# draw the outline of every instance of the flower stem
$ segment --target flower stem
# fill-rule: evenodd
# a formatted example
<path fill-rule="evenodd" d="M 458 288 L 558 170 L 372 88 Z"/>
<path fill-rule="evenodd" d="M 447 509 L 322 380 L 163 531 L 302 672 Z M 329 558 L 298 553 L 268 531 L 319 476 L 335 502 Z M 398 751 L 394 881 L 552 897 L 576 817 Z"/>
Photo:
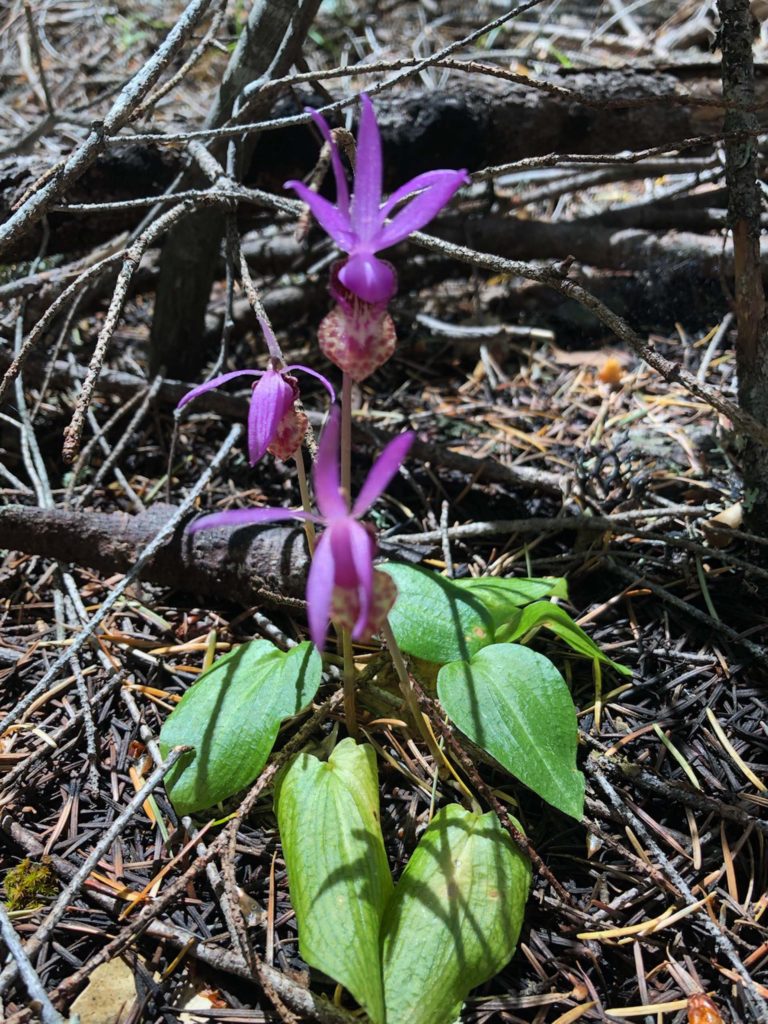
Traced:
<path fill-rule="evenodd" d="M 352 379 L 346 371 L 343 375 L 341 410 L 341 486 L 347 497 L 347 499 L 351 504 L 351 464 L 352 442 Z"/>
<path fill-rule="evenodd" d="M 294 456 L 296 464 L 298 481 L 303 510 L 311 515 L 311 501 L 307 477 L 303 460 L 303 454 L 300 447 Z M 310 557 L 314 554 L 316 539 L 314 524 L 308 520 L 304 520 L 304 526 Z"/>
<path fill-rule="evenodd" d="M 341 489 L 346 498 L 347 502 L 351 504 L 351 424 L 352 402 L 352 378 L 345 372 L 343 376 L 341 403 L 340 472 Z M 355 688 L 355 670 L 351 632 L 345 629 L 341 633 L 343 664 L 344 712 L 348 731 L 353 738 L 357 738 L 358 728 L 357 722 Z"/>
<path fill-rule="evenodd" d="M 381 629 L 396 671 L 404 698 L 422 736 L 438 765 L 443 765 L 445 761 L 445 756 L 438 748 L 434 737 L 427 725 L 417 699 L 404 658 L 395 638 L 388 619 L 387 619 Z"/>
<path fill-rule="evenodd" d="M 350 735 L 356 740 L 358 729 L 356 709 L 355 678 L 355 669 L 351 631 L 342 629 L 343 673 L 344 710 L 347 729 Z"/>

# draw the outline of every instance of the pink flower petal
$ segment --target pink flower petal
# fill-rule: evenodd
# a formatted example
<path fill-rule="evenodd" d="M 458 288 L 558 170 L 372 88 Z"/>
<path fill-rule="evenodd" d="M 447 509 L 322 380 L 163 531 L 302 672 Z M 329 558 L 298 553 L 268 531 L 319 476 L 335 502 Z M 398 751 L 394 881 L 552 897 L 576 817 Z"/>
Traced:
<path fill-rule="evenodd" d="M 356 577 L 357 589 L 359 600 L 359 615 L 352 632 L 353 639 L 360 639 L 364 633 L 369 620 L 373 594 L 373 559 L 375 552 L 375 545 L 373 539 L 367 529 L 359 523 L 350 519 L 348 530 L 349 549 Z"/>
<path fill-rule="evenodd" d="M 306 594 L 310 635 L 318 650 L 323 651 L 329 621 L 335 575 L 333 552 L 329 531 L 325 531 L 321 536 L 314 552 L 307 582 Z"/>
<path fill-rule="evenodd" d="M 324 198 L 311 190 L 301 182 L 291 180 L 284 183 L 284 187 L 294 189 L 302 200 L 309 206 L 312 213 L 320 225 L 342 250 L 349 251 L 354 243 L 355 237 L 348 216 Z"/>
<path fill-rule="evenodd" d="M 446 175 L 452 175 L 465 173 L 448 170 L 432 170 L 418 175 L 401 186 L 392 193 L 384 203 L 381 209 L 382 218 L 387 217 L 399 202 L 417 192 L 442 183 L 446 180 Z"/>
<path fill-rule="evenodd" d="M 290 372 L 295 370 L 299 370 L 312 376 L 321 382 L 328 392 L 332 402 L 336 400 L 336 394 L 332 384 L 324 375 L 310 368 L 300 364 L 292 364 L 283 368 L 285 372 Z"/>
<path fill-rule="evenodd" d="M 250 526 L 292 519 L 317 521 L 317 517 L 300 510 L 266 508 L 229 510 L 204 516 L 195 520 L 187 526 L 186 532 L 192 534 L 204 529 L 225 528 L 243 526 Z"/>
<path fill-rule="evenodd" d="M 385 448 L 374 464 L 354 504 L 353 513 L 355 517 L 363 516 L 383 492 L 404 461 L 415 437 L 414 432 L 406 432 L 393 439 Z"/>
<path fill-rule="evenodd" d="M 382 163 L 381 140 L 372 104 L 367 94 L 361 94 L 361 113 L 357 141 L 357 149 L 355 169 L 354 192 L 351 208 L 351 224 L 356 237 L 364 242 L 373 238 L 380 228 L 382 221 L 379 209 L 381 204 L 382 182 Z"/>
<path fill-rule="evenodd" d="M 347 183 L 338 148 L 333 139 L 331 131 L 326 121 L 319 112 L 309 109 L 310 114 L 318 127 L 324 139 L 329 146 L 337 191 L 337 205 L 340 212 L 348 218 L 349 214 L 349 195 Z"/>
<path fill-rule="evenodd" d="M 318 447 L 318 451 L 313 470 L 313 479 L 316 501 L 323 516 L 327 521 L 347 516 L 349 511 L 347 502 L 341 492 L 339 465 L 340 419 L 338 408 L 334 407 L 331 411 L 329 419 L 323 431 Z"/>
<path fill-rule="evenodd" d="M 194 388 L 185 395 L 178 403 L 176 408 L 180 409 L 198 396 L 231 380 L 243 376 L 262 376 L 264 371 L 248 370 L 233 371 L 217 376 L 206 382 Z"/>
<path fill-rule="evenodd" d="M 275 436 L 279 423 L 293 404 L 295 399 L 294 390 L 278 371 L 269 368 L 263 375 L 253 392 L 249 408 L 248 425 L 248 448 L 250 465 L 255 465 L 264 454 Z"/>
<path fill-rule="evenodd" d="M 428 223 L 450 200 L 458 189 L 468 181 L 467 172 L 463 171 L 443 171 L 441 179 L 418 195 L 400 211 L 396 214 L 390 223 L 381 229 L 373 241 L 376 251 L 392 246 Z"/>
<path fill-rule="evenodd" d="M 365 302 L 375 305 L 387 303 L 397 290 L 397 277 L 389 262 L 377 258 L 370 253 L 356 253 L 349 258 L 339 272 L 338 278 L 346 288 Z"/>

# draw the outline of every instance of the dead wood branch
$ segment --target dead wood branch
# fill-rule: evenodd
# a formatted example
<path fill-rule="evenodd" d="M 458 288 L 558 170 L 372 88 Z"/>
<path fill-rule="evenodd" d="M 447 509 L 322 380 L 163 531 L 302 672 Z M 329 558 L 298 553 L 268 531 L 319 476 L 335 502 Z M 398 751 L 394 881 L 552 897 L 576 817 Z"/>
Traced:
<path fill-rule="evenodd" d="M 602 154 L 668 145 L 696 136 L 719 136 L 723 129 L 723 111 L 718 107 L 687 105 L 676 100 L 682 91 L 713 99 L 719 88 L 715 66 L 699 68 L 693 80 L 688 72 L 666 69 L 654 72 L 599 70 L 570 75 L 566 84 L 592 102 L 588 105 L 515 83 L 482 80 L 468 85 L 465 75 L 455 79 L 440 93 L 414 88 L 406 93 L 381 94 L 375 102 L 383 136 L 387 187 L 394 188 L 409 177 L 436 166 L 468 166 L 471 171 L 545 154 Z M 65 194 L 71 202 L 123 200 L 161 194 L 183 165 L 179 149 L 121 139 L 111 143 L 112 150 L 99 156 Z M 285 179 L 304 176 L 314 164 L 318 144 L 306 125 L 290 125 L 279 131 L 266 131 L 260 136 L 258 158 L 243 175 L 245 184 L 279 192 Z M 49 252 L 69 252 L 136 226 L 145 211 L 128 208 L 89 218 L 57 211 L 49 214 Z M 44 168 L 40 161 L 25 159 L 24 163 L 7 161 L 0 168 L 0 217 L 4 216 Z M 40 244 L 39 232 L 29 232 L 6 251 L 6 261 L 32 257 Z M 768 68 L 759 68 L 757 127 L 768 128 Z M 277 109 L 282 113 L 299 113 L 299 104 L 285 101 Z"/>
<path fill-rule="evenodd" d="M 212 0 L 192 0 L 176 22 L 166 38 L 154 55 L 130 80 L 120 92 L 102 121 L 94 125 L 86 138 L 58 168 L 54 168 L 31 194 L 23 200 L 4 224 L 0 225 L 0 252 L 5 253 L 14 242 L 42 218 L 51 204 L 84 174 L 106 146 L 106 136 L 121 129 L 130 119 L 137 107 L 146 96 L 205 14 Z"/>
<path fill-rule="evenodd" d="M 684 264 L 688 273 L 697 277 L 717 280 L 721 274 L 732 276 L 734 265 L 733 245 L 723 243 L 722 239 L 683 231 L 672 231 L 661 234 L 633 228 L 615 230 L 590 220 L 550 222 L 497 217 L 493 218 L 452 220 L 436 226 L 435 233 L 449 240 L 490 251 L 511 259 L 563 259 L 571 255 L 580 262 L 602 269 L 662 273 L 668 268 Z M 768 275 L 768 241 L 760 249 L 763 275 Z"/>
<path fill-rule="evenodd" d="M 260 594 L 266 590 L 265 604 L 274 604 L 278 595 L 288 598 L 302 596 L 308 561 L 301 529 L 279 526 L 235 531 L 203 531 L 187 537 L 180 527 L 146 564 L 139 575 L 142 580 L 198 594 L 251 604 L 261 600 Z M 0 509 L 0 547 L 53 558 L 105 572 L 127 572 L 135 563 L 138 554 L 178 510 L 175 506 L 156 504 L 139 515 L 34 508 L 12 505 Z"/>
<path fill-rule="evenodd" d="M 752 135 L 758 119 L 752 109 L 756 93 L 752 46 L 752 21 L 748 0 L 718 0 L 721 28 L 723 95 L 734 106 L 726 113 L 726 126 L 731 133 L 741 133 L 741 139 L 730 138 L 726 143 L 726 177 L 729 194 L 729 218 L 733 235 L 735 273 L 734 302 L 737 325 L 736 348 L 739 400 L 742 409 L 764 425 L 768 425 L 768 319 L 761 268 L 761 221 L 762 195 L 757 147 Z M 768 444 L 747 436 L 745 442 L 743 464 L 745 517 L 749 527 L 756 532 L 766 533 L 765 506 L 768 499 Z"/>

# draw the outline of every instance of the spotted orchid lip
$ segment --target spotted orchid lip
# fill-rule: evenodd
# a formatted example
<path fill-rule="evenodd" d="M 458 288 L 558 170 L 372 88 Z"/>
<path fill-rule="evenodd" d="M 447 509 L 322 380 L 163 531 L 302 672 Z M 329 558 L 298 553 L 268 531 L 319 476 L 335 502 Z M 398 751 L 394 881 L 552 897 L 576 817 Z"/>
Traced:
<path fill-rule="evenodd" d="M 381 138 L 372 103 L 364 92 L 361 96 L 361 113 L 357 144 L 353 192 L 350 196 L 340 154 L 327 122 L 317 111 L 309 111 L 330 149 L 332 166 L 336 184 L 336 205 L 294 179 L 284 183 L 286 188 L 292 188 L 309 207 L 322 228 L 350 258 L 340 274 L 342 283 L 362 300 L 371 303 L 387 303 L 396 292 L 397 281 L 391 267 L 384 261 L 377 259 L 376 253 L 396 244 L 424 226 L 448 203 L 458 189 L 470 180 L 466 170 L 434 170 L 418 175 L 393 192 L 385 202 L 382 196 L 383 171 Z M 406 204 L 392 216 L 394 209 L 402 202 Z"/>

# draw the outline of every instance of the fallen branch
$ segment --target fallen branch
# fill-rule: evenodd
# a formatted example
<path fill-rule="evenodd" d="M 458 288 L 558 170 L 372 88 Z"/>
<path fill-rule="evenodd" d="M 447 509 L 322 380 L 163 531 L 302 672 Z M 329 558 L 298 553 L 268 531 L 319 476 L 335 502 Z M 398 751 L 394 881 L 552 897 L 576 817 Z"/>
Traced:
<path fill-rule="evenodd" d="M 551 153 L 554 161 L 567 159 L 566 154 L 604 154 L 667 145 L 670 150 L 681 140 L 704 135 L 713 143 L 722 131 L 723 109 L 695 100 L 712 100 L 717 83 L 717 66 L 694 69 L 590 70 L 559 77 L 551 92 L 517 82 L 502 82 L 483 77 L 468 83 L 465 71 L 450 70 L 451 82 L 438 92 L 423 87 L 379 95 L 376 102 L 385 148 L 386 187 L 391 188 L 433 166 L 467 166 L 473 171 Z M 202 134 L 193 132 L 179 135 L 173 150 L 156 151 L 164 135 L 153 135 L 154 142 L 131 141 L 129 135 L 107 141 L 113 152 L 99 155 L 92 167 L 83 168 L 80 180 L 73 179 L 67 197 L 72 202 L 121 200 L 160 195 L 183 165 L 179 142 Z M 280 191 L 286 178 L 301 178 L 310 168 L 315 149 L 310 130 L 299 114 L 280 130 L 265 131 L 260 137 L 257 162 L 244 174 L 244 184 Z M 58 211 L 50 214 L 49 252 L 70 251 L 136 226 L 146 210 L 129 208 L 112 212 L 106 219 Z M 28 160 L 19 166 L 9 162 L 0 171 L 0 216 L 10 211 L 14 202 L 45 165 Z M 40 243 L 38 231 L 15 241 L 6 254 L 7 261 L 31 258 Z M 768 96 L 768 67 L 759 66 L 757 123 L 763 131 L 768 124 L 765 107 Z M 265 124 L 279 128 L 281 118 Z M 301 108 L 294 102 L 291 113 Z"/>
<path fill-rule="evenodd" d="M 141 569 L 137 577 L 145 581 L 198 594 L 251 604 L 263 598 L 265 604 L 280 603 L 277 597 L 296 598 L 302 597 L 308 564 L 302 530 L 281 525 L 241 530 L 208 530 L 185 536 L 182 523 Z M 105 573 L 126 573 L 135 565 L 137 556 L 179 511 L 175 505 L 155 504 L 140 515 L 34 508 L 12 505 L 0 509 L 0 547 L 92 568 Z"/>
<path fill-rule="evenodd" d="M 0 228 L 0 253 L 8 250 L 18 238 L 43 217 L 51 204 L 85 173 L 105 147 L 108 135 L 119 130 L 129 122 L 134 112 L 167 68 L 207 11 L 212 0 L 192 0 L 174 24 L 167 37 L 154 54 L 120 91 L 102 122 L 95 123 L 86 138 L 61 165 L 50 169 L 43 179 L 33 182 L 24 199 Z"/>

